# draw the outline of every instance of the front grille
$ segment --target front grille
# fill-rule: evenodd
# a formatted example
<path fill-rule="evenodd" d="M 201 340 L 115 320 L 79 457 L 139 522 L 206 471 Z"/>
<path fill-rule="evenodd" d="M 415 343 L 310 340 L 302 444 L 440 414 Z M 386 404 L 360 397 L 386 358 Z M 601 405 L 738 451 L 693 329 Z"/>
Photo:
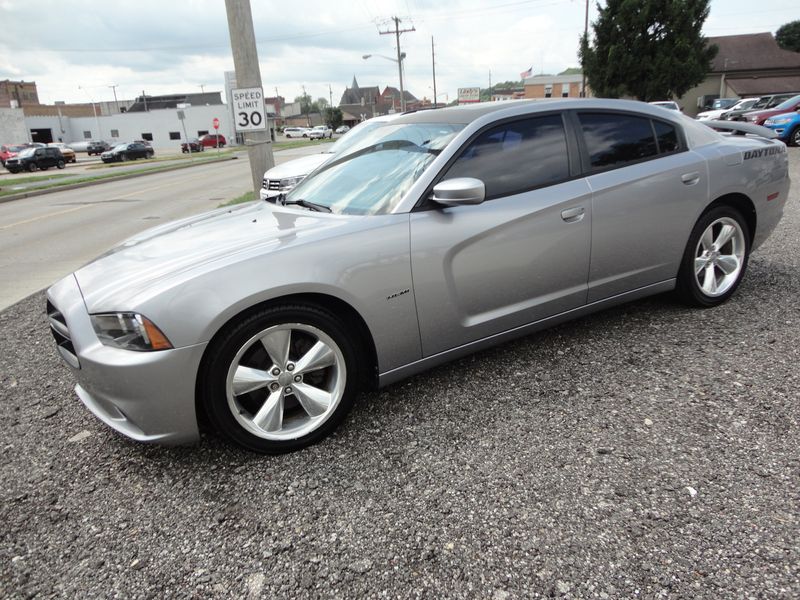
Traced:
<path fill-rule="evenodd" d="M 267 179 L 263 179 L 262 182 L 262 189 L 268 189 L 269 180 Z"/>
<path fill-rule="evenodd" d="M 268 189 L 271 191 L 280 191 L 280 180 L 278 179 L 268 179 L 270 180 L 266 180 L 268 186 L 264 189 Z"/>
<path fill-rule="evenodd" d="M 51 331 L 57 345 L 57 349 L 62 356 L 69 364 L 75 368 L 80 368 L 80 364 L 75 351 L 65 318 L 48 299 L 46 307 L 47 315 L 49 320 Z"/>

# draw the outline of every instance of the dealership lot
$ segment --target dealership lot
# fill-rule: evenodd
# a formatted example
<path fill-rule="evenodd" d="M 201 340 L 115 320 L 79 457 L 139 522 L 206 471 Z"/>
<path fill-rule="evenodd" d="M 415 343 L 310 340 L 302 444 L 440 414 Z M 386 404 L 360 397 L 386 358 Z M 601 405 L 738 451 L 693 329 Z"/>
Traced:
<path fill-rule="evenodd" d="M 148 447 L 123 439 L 95 420 L 73 395 L 71 375 L 57 357 L 44 314 L 41 292 L 0 313 L 1 459 L 0 518 L 0 596 L 249 597 L 588 597 L 797 597 L 800 593 L 798 526 L 800 519 L 800 422 L 798 358 L 800 354 L 800 253 L 797 248 L 800 188 L 796 183 L 783 222 L 753 258 L 738 294 L 721 307 L 704 311 L 687 309 L 665 296 L 626 305 L 473 356 L 362 398 L 342 429 L 325 443 L 286 457 L 261 457 L 231 449 L 211 435 L 189 448 Z M 800 181 L 800 149 L 789 148 L 793 182 Z"/>

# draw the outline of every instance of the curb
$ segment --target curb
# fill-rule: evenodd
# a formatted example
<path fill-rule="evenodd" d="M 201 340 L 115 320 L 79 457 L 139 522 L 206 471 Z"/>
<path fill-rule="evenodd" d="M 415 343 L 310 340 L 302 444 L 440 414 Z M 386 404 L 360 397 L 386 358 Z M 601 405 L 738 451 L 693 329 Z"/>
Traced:
<path fill-rule="evenodd" d="M 208 159 L 196 163 L 189 161 L 189 164 L 178 164 L 161 168 L 157 170 L 137 171 L 92 181 L 69 184 L 43 189 L 26 191 L 11 195 L 4 196 L 0 196 L 0 203 L 22 199 L 30 197 L 91 186 L 111 182 L 176 170 L 239 159 L 237 155 L 222 158 Z"/>

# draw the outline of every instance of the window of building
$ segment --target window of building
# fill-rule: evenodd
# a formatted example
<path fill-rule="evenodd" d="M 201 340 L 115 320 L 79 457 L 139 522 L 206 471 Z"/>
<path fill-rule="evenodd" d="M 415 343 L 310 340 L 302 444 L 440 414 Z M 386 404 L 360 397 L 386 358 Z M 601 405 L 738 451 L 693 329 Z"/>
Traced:
<path fill-rule="evenodd" d="M 111 137 L 114 138 L 119 138 L 119 131 L 116 129 L 111 129 L 110 132 Z"/>
<path fill-rule="evenodd" d="M 169 132 L 169 139 L 172 140 L 179 140 L 181 139 L 181 135 L 180 132 Z"/>
<path fill-rule="evenodd" d="M 553 87 L 554 86 L 547 84 L 549 85 L 545 85 L 545 98 L 549 98 L 552 97 Z"/>
<path fill-rule="evenodd" d="M 561 97 L 569 97 L 569 93 L 570 85 L 569 83 L 565 83 L 561 85 Z"/>
<path fill-rule="evenodd" d="M 447 172 L 446 178 L 473 177 L 483 180 L 487 198 L 510 195 L 565 180 L 569 177 L 568 150 L 561 115 L 547 115 L 508 123 L 492 128 L 483 133 L 468 146 Z"/>
<path fill-rule="evenodd" d="M 151 133 L 141 133 L 141 138 L 144 140 L 149 141 L 153 141 L 153 134 Z"/>
<path fill-rule="evenodd" d="M 654 132 L 649 119 L 632 115 L 603 113 L 578 113 L 590 158 L 592 168 L 599 169 L 624 165 L 657 155 L 658 149 Z"/>
<path fill-rule="evenodd" d="M 91 131 L 83 131 L 83 135 L 85 139 L 91 139 Z"/>
<path fill-rule="evenodd" d="M 198 136 L 199 137 L 205 135 L 206 135 L 210 132 L 207 130 L 198 130 L 197 134 Z"/>

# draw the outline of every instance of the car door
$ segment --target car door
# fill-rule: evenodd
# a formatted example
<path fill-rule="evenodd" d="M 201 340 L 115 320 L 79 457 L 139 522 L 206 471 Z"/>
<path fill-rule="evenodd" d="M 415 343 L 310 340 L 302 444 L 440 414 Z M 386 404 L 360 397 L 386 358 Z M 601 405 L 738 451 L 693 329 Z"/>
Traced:
<path fill-rule="evenodd" d="M 501 123 L 477 133 L 438 179 L 469 177 L 481 179 L 486 187 L 486 200 L 480 204 L 449 207 L 431 206 L 411 213 L 410 224 L 411 261 L 423 354 L 428 356 L 580 306 L 586 303 L 587 281 L 591 235 L 591 195 L 586 181 L 579 176 L 577 164 L 569 159 L 578 152 L 559 112 Z"/>
<path fill-rule="evenodd" d="M 577 111 L 585 162 L 589 171 L 587 180 L 593 192 L 592 209 L 592 241 L 588 299 L 589 303 L 662 282 L 676 277 L 679 265 L 698 207 L 707 202 L 708 176 L 705 159 L 687 148 L 682 132 L 676 124 L 640 114 L 602 111 Z"/>

